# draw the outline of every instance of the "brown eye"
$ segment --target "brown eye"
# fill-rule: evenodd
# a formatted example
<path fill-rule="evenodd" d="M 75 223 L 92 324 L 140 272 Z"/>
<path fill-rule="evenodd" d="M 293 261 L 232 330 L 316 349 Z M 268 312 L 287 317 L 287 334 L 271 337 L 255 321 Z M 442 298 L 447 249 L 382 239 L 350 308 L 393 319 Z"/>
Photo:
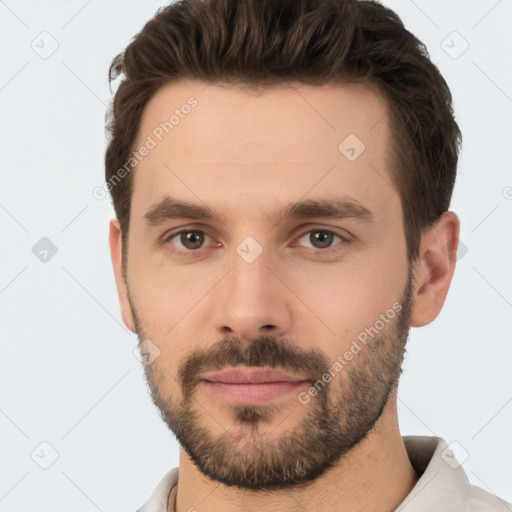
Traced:
<path fill-rule="evenodd" d="M 180 248 L 186 250 L 191 251 L 195 251 L 201 249 L 206 239 L 209 238 L 204 232 L 196 230 L 183 230 L 168 237 L 167 241 Z M 177 242 L 171 242 L 176 238 Z"/>
<path fill-rule="evenodd" d="M 307 232 L 299 238 L 299 242 L 302 241 L 302 243 L 309 243 L 311 248 L 318 249 L 324 249 L 329 248 L 333 245 L 333 241 L 337 238 L 341 241 L 345 241 L 345 239 L 339 235 L 331 231 L 327 230 L 320 229 L 316 229 Z"/>
<path fill-rule="evenodd" d="M 197 249 L 201 247 L 204 241 L 204 234 L 194 231 L 196 232 L 183 232 L 181 235 L 180 240 L 184 247 L 193 250 Z"/>

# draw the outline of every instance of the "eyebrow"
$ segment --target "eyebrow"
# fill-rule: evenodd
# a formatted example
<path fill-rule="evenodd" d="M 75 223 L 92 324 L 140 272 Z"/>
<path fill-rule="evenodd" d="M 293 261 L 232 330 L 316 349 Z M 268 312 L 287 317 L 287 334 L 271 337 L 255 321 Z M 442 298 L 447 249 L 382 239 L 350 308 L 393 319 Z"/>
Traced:
<path fill-rule="evenodd" d="M 350 218 L 360 221 L 375 222 L 375 216 L 373 212 L 355 200 L 349 198 L 335 199 L 315 200 L 311 199 L 285 205 L 270 214 L 266 215 L 267 220 L 276 224 L 284 219 L 302 219 L 318 217 L 336 219 L 345 219 Z M 152 227 L 160 225 L 169 220 L 176 219 L 213 220 L 221 217 L 212 209 L 206 206 L 183 201 L 167 196 L 157 203 L 151 206 L 143 217 L 146 224 Z"/>

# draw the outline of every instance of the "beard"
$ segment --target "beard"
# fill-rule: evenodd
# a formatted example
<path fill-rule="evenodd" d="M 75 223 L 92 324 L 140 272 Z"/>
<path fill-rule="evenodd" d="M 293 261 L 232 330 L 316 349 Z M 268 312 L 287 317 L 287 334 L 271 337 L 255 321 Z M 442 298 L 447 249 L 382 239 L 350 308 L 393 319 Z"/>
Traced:
<path fill-rule="evenodd" d="M 293 409 L 306 408 L 302 418 L 293 429 L 278 435 L 274 431 L 280 424 L 274 425 L 272 437 L 262 432 L 263 425 L 269 426 L 282 407 L 272 402 L 260 405 L 229 405 L 236 429 L 230 427 L 219 434 L 214 434 L 205 422 L 207 413 L 196 398 L 199 375 L 207 371 L 239 366 L 274 368 L 297 373 L 313 383 L 321 379 L 334 364 L 323 352 L 316 350 L 305 350 L 284 339 L 277 339 L 272 336 L 260 336 L 249 341 L 234 337 L 229 337 L 206 349 L 194 349 L 180 365 L 176 379 L 165 367 L 160 367 L 157 360 L 144 368 L 153 402 L 160 411 L 162 418 L 197 468 L 207 477 L 226 485 L 254 491 L 292 488 L 316 479 L 370 434 L 393 393 L 397 389 L 408 336 L 412 294 L 412 275 L 409 279 L 400 301 L 401 309 L 343 368 L 312 397 L 307 406 L 298 400 Z M 130 303 L 139 341 L 153 337 L 144 329 L 130 296 Z M 181 400 L 174 397 L 178 395 L 177 384 L 181 392 Z"/>

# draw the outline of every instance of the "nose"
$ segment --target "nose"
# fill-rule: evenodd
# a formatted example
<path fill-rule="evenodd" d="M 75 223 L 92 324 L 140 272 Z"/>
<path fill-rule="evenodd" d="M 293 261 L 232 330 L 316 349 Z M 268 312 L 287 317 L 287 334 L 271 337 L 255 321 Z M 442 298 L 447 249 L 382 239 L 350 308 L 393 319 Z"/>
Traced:
<path fill-rule="evenodd" d="M 272 266 L 264 251 L 255 261 L 247 262 L 236 253 L 233 258 L 232 269 L 219 284 L 214 297 L 214 317 L 215 327 L 220 336 L 235 335 L 244 339 L 250 339 L 263 335 L 272 335 L 278 337 L 284 337 L 291 329 L 292 318 L 291 303 L 291 293 L 283 282 L 285 280 L 274 264 Z"/>

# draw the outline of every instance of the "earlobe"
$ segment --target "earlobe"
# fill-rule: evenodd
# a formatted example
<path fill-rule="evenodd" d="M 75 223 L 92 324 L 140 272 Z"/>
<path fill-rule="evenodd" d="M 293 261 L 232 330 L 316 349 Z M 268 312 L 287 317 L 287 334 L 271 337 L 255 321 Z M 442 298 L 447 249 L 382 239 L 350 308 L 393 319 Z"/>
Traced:
<path fill-rule="evenodd" d="M 460 220 L 454 212 L 447 211 L 423 234 L 419 257 L 413 267 L 414 284 L 410 320 L 411 327 L 420 327 L 431 323 L 439 314 L 444 304 L 455 269 L 460 227 Z"/>
<path fill-rule="evenodd" d="M 136 332 L 135 325 L 128 297 L 128 290 L 126 280 L 124 273 L 122 258 L 122 240 L 120 224 L 117 218 L 115 218 L 110 220 L 109 233 L 109 241 L 113 268 L 120 306 L 123 321 L 127 328 L 134 333 Z"/>

